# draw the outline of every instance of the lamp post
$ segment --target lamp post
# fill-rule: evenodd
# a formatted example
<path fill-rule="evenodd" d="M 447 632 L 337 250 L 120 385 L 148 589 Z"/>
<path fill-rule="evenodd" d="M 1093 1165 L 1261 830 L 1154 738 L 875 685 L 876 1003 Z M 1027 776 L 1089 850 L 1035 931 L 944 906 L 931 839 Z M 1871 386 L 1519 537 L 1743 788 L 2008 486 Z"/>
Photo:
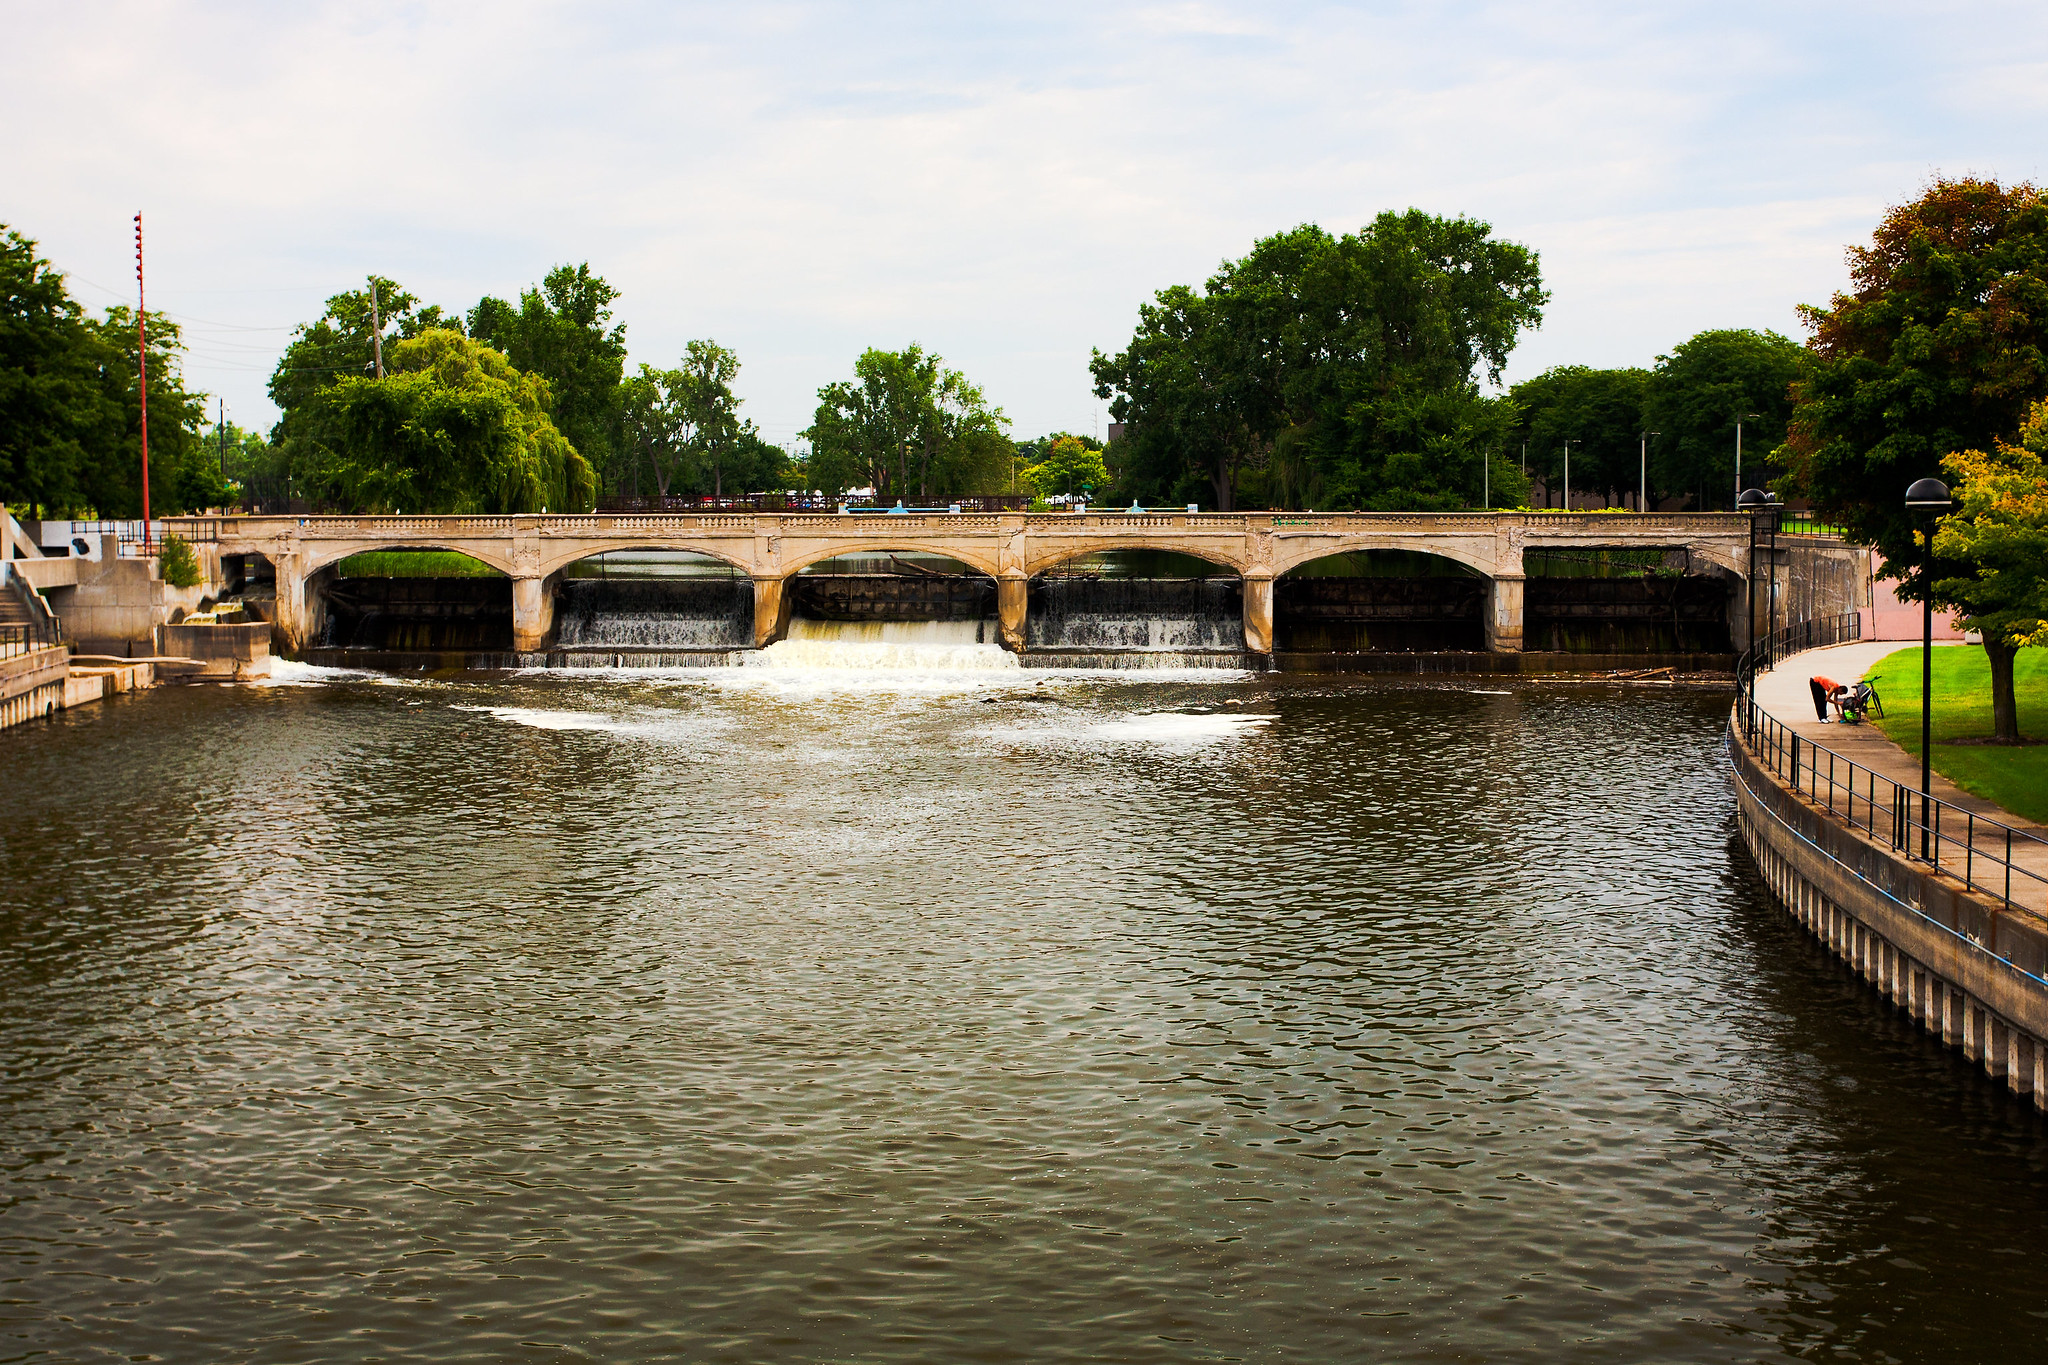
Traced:
<path fill-rule="evenodd" d="M 1742 491 L 1742 477 L 1741 473 L 1743 424 L 1745 420 L 1757 420 L 1761 415 L 1752 412 L 1739 415 L 1736 420 L 1734 489 L 1737 497 L 1737 507 L 1740 511 L 1740 499 Z"/>
<path fill-rule="evenodd" d="M 1574 442 L 1583 443 L 1583 438 L 1568 438 L 1564 441 L 1563 450 L 1563 486 L 1561 502 L 1561 510 L 1569 511 L 1569 448 Z"/>
<path fill-rule="evenodd" d="M 1748 647 L 1753 650 L 1756 643 L 1754 611 L 1754 579 L 1757 543 L 1757 518 L 1755 514 L 1768 506 L 1769 500 L 1764 492 L 1753 488 L 1739 492 L 1736 499 L 1736 510 L 1749 516 L 1749 556 L 1745 578 L 1747 628 L 1749 637 Z"/>
<path fill-rule="evenodd" d="M 1931 823 L 1931 722 L 1932 544 L 1933 520 L 1952 506 L 1948 486 L 1931 477 L 1915 481 L 1906 491 L 1905 504 L 1909 514 L 1927 513 L 1927 542 L 1921 568 L 1923 608 L 1922 726 L 1921 745 L 1921 855 L 1924 861 L 1929 857 L 1929 834 Z"/>
<path fill-rule="evenodd" d="M 1640 475 L 1641 485 L 1639 495 L 1638 513 L 1647 513 L 1647 442 L 1651 437 L 1661 436 L 1661 432 L 1644 431 L 1642 435 L 1640 458 L 1641 462 Z"/>

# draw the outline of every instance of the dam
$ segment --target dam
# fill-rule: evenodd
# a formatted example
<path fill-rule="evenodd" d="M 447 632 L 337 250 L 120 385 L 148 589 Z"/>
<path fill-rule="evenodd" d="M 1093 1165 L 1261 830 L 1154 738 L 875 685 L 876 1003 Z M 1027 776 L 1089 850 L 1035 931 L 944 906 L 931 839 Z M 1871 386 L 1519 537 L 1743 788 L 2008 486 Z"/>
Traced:
<path fill-rule="evenodd" d="M 1466 655 L 1460 666 L 1483 672 L 1542 667 L 1536 656 L 1693 659 L 1725 670 L 1747 641 L 1757 603 L 1751 582 L 1758 537 L 1752 518 L 1730 514 L 1464 513 L 1137 513 L 856 515 L 748 513 L 507 517 L 249 517 L 180 519 L 175 526 L 245 574 L 270 582 L 278 649 L 491 654 L 528 663 L 610 655 L 614 663 L 695 660 L 777 644 L 796 622 L 948 623 L 959 638 L 1003 647 L 1033 663 L 1095 659 L 1107 667 L 1172 654 L 1193 665 L 1329 667 L 1335 655 L 1367 669 L 1393 655 Z M 384 551 L 452 551 L 476 561 L 491 580 L 459 587 L 345 582 L 339 565 Z M 665 556 L 671 566 L 630 587 L 621 566 Z"/>

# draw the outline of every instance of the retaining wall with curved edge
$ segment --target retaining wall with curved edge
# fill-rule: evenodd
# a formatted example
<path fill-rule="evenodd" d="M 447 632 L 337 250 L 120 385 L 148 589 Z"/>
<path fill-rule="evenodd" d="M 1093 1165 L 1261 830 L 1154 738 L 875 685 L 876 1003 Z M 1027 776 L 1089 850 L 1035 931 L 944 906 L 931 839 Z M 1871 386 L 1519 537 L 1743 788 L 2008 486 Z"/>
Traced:
<path fill-rule="evenodd" d="M 1874 840 L 1788 785 L 1744 743 L 1740 726 L 1731 722 L 1728 739 L 1741 835 L 1775 898 L 1842 961 L 1927 1030 L 2043 1109 L 2048 1111 L 2048 914 L 1971 890 Z"/>

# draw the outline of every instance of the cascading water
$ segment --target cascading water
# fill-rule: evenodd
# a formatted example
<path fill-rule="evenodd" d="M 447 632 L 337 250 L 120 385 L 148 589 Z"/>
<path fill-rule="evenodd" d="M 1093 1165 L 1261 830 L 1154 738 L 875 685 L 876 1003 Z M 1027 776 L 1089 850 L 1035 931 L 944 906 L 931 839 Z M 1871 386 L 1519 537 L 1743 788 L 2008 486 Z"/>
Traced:
<path fill-rule="evenodd" d="M 1217 662 L 1240 667 L 1244 648 L 1241 583 L 1233 578 L 1045 578 L 1032 587 L 1026 639 L 1031 650 L 1085 658 L 1091 666 L 1183 666 Z"/>
<path fill-rule="evenodd" d="M 750 579 L 703 577 L 660 579 L 569 579 L 560 584 L 556 603 L 557 645 L 563 652 L 593 651 L 619 653 L 638 651 L 664 654 L 721 651 L 752 645 L 753 591 Z"/>
<path fill-rule="evenodd" d="M 746 666 L 791 671 L 854 670 L 915 670 L 927 672 L 987 671 L 1019 668 L 1019 658 L 999 645 L 994 621 L 830 621 L 794 618 L 784 639 L 744 658 Z"/>

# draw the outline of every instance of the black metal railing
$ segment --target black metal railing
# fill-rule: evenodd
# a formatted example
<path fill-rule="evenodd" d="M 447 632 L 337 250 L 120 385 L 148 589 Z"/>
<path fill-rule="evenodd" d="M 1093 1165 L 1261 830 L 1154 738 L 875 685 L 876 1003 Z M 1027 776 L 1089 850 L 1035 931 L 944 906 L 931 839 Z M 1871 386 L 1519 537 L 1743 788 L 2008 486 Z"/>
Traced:
<path fill-rule="evenodd" d="M 2048 893 L 2048 876 L 2015 862 L 2016 853 L 2048 855 L 2048 840 L 1934 797 L 1877 772 L 1805 737 L 1764 711 L 1754 697 L 1755 675 L 1804 650 L 1861 639 L 1860 615 L 1848 614 L 1793 624 L 1764 638 L 1738 661 L 1734 729 L 1749 753 L 1796 793 L 1893 852 L 1961 881 L 1965 887 L 1999 898 L 2008 907 L 2041 908 Z"/>
<path fill-rule="evenodd" d="M 1737 666 L 1738 688 L 1746 694 L 1756 673 L 1769 671 L 1783 659 L 1810 649 L 1861 640 L 1861 613 L 1852 612 L 1833 616 L 1797 622 L 1774 631 L 1758 640 L 1741 657 Z"/>
<path fill-rule="evenodd" d="M 24 619 L 0 622 L 0 657 L 11 657 L 36 650 L 63 645 L 62 624 L 37 594 L 24 582 L 10 575 L 0 586 L 0 595 L 20 606 L 18 611 L 8 613 Z"/>

